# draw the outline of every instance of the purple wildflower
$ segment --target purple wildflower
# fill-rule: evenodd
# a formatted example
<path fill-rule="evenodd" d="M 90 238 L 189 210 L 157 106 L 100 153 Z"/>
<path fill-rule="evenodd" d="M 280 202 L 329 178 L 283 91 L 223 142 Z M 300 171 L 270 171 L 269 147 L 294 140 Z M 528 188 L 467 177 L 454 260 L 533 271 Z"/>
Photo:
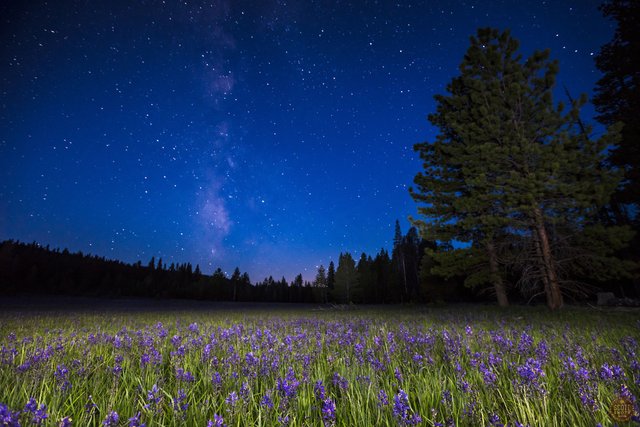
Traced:
<path fill-rule="evenodd" d="M 493 372 L 493 370 L 482 363 L 481 364 L 480 362 L 479 369 L 483 376 L 483 380 L 486 385 L 489 386 L 494 386 L 497 379 L 497 375 Z"/>
<path fill-rule="evenodd" d="M 179 389 L 178 391 L 178 395 L 173 401 L 173 406 L 174 412 L 179 412 L 183 414 L 185 413 L 189 406 L 190 405 L 186 402 L 187 398 L 186 394 L 185 394 L 183 389 Z"/>
<path fill-rule="evenodd" d="M 158 387 L 155 383 L 152 387 L 152 389 L 147 392 L 147 402 L 144 406 L 145 409 L 150 409 L 156 412 L 160 412 L 160 404 L 162 400 L 162 394 L 158 388 Z"/>
<path fill-rule="evenodd" d="M 336 419 L 336 406 L 331 398 L 327 398 L 322 401 L 322 408 L 321 408 L 323 424 L 326 426 L 334 426 Z"/>
<path fill-rule="evenodd" d="M 207 427 L 225 427 L 224 421 L 223 417 L 217 414 L 214 414 L 213 419 L 213 421 L 209 420 L 207 424 Z"/>
<path fill-rule="evenodd" d="M 70 417 L 66 416 L 59 421 L 58 427 L 70 427 L 72 424 L 72 420 Z"/>
<path fill-rule="evenodd" d="M 489 419 L 491 426 L 498 427 L 504 427 L 504 425 L 501 421 L 499 416 L 496 414 L 490 414 Z"/>
<path fill-rule="evenodd" d="M 131 427 L 144 427 L 147 425 L 146 424 L 141 422 L 141 413 L 139 412 L 133 417 L 129 418 L 128 422 L 128 426 Z"/>
<path fill-rule="evenodd" d="M 71 388 L 71 384 L 68 379 L 69 374 L 69 370 L 67 369 L 65 365 L 58 365 L 54 374 L 56 381 L 59 386 L 61 391 L 64 392 Z"/>
<path fill-rule="evenodd" d="M 409 405 L 408 396 L 404 390 L 400 389 L 396 396 L 394 398 L 393 412 L 394 416 L 401 425 L 416 425 L 423 421 L 419 414 L 413 414 Z"/>
<path fill-rule="evenodd" d="M 530 357 L 523 365 L 517 367 L 517 372 L 520 378 L 518 384 L 524 389 L 528 391 L 536 391 L 545 394 L 544 385 L 540 380 L 546 376 L 541 367 L 541 363 L 537 360 Z"/>
<path fill-rule="evenodd" d="M 295 373 L 292 368 L 289 368 L 289 371 L 284 379 L 278 378 L 276 385 L 278 390 L 282 395 L 286 399 L 291 399 L 295 397 L 298 388 L 300 384 L 295 377 Z"/>
<path fill-rule="evenodd" d="M 401 383 L 402 383 L 403 379 L 402 373 L 398 366 L 396 367 L 394 371 L 394 375 L 398 382 Z"/>
<path fill-rule="evenodd" d="M 273 409 L 274 404 L 273 403 L 270 393 L 268 392 L 263 396 L 261 400 L 260 405 L 268 409 Z"/>
<path fill-rule="evenodd" d="M 19 417 L 20 413 L 19 411 L 11 411 L 6 404 L 0 403 L 0 425 L 10 427 L 20 427 Z"/>
<path fill-rule="evenodd" d="M 117 427 L 119 420 L 119 416 L 117 412 L 115 411 L 111 411 L 104 420 L 103 419 L 102 425 L 108 427 Z"/>
<path fill-rule="evenodd" d="M 378 395 L 378 406 L 380 407 L 384 406 L 389 405 L 389 401 L 387 393 L 382 389 L 380 389 Z"/>
<path fill-rule="evenodd" d="M 340 390 L 344 390 L 343 391 L 347 389 L 349 384 L 348 380 L 340 375 L 340 374 L 336 372 L 333 376 L 332 382 L 334 386 L 337 386 Z"/>
<path fill-rule="evenodd" d="M 326 397 L 326 393 L 322 380 L 319 380 L 315 383 L 314 388 L 314 392 L 316 399 L 320 400 L 324 400 Z"/>
<path fill-rule="evenodd" d="M 452 404 L 452 395 L 450 391 L 448 390 L 444 390 L 442 396 L 441 403 L 447 406 L 453 405 Z"/>
<path fill-rule="evenodd" d="M 41 425 L 48 417 L 46 410 L 46 405 L 42 404 L 38 405 L 33 397 L 29 399 L 29 400 L 25 406 L 24 411 L 26 413 L 31 417 L 31 423 L 37 425 Z"/>
<path fill-rule="evenodd" d="M 225 403 L 231 407 L 232 408 L 234 408 L 236 405 L 239 399 L 238 395 L 235 391 L 231 391 L 228 396 L 225 400 Z"/>
<path fill-rule="evenodd" d="M 90 394 L 87 402 L 85 405 L 85 412 L 89 414 L 90 414 L 97 410 L 97 406 L 93 400 L 91 395 Z"/>

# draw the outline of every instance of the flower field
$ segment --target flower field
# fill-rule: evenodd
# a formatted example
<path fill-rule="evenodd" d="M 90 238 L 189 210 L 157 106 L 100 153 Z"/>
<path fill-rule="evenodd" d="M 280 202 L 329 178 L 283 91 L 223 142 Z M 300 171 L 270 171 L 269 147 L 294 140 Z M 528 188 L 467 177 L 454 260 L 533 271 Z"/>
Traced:
<path fill-rule="evenodd" d="M 6 312 L 0 315 L 0 425 L 87 426 L 224 426 L 411 426 L 577 426 L 614 425 L 608 409 L 615 398 L 624 397 L 635 405 L 640 393 L 640 325 L 637 312 L 600 312 L 572 307 L 556 314 L 539 308 L 516 308 L 499 312 L 480 307 L 336 310 L 272 309 L 259 310 L 129 311 Z M 618 425 L 635 425 L 636 418 Z"/>

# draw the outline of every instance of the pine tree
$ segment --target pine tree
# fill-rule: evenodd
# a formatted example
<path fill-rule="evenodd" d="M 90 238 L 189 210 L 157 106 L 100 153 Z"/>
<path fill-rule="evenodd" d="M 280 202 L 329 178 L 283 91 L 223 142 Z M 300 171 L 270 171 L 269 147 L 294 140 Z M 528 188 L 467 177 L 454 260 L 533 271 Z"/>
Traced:
<path fill-rule="evenodd" d="M 340 253 L 338 267 L 335 274 L 335 286 L 334 293 L 336 301 L 343 303 L 349 303 L 353 301 L 353 296 L 354 290 L 357 286 L 358 278 L 355 262 L 350 253 Z"/>
<path fill-rule="evenodd" d="M 370 303 L 371 301 L 372 291 L 375 285 L 372 270 L 372 259 L 364 253 L 362 253 L 356 267 L 358 280 L 357 285 L 352 293 L 352 300 L 357 303 L 365 302 Z"/>
<path fill-rule="evenodd" d="M 636 0 L 608 0 L 600 8 L 604 16 L 615 19 L 617 24 L 613 39 L 603 46 L 595 58 L 596 65 L 604 75 L 596 84 L 594 102 L 598 114 L 597 119 L 602 123 L 609 126 L 619 122 L 624 124 L 621 133 L 621 139 L 617 148 L 611 151 L 609 161 L 615 166 L 625 171 L 624 186 L 613 195 L 613 206 L 618 222 L 628 222 L 630 216 L 635 215 L 637 221 L 640 221 L 640 215 L 638 215 L 640 187 L 640 61 L 640 3 Z M 624 206 L 632 206 L 630 210 L 625 210 Z"/>
<path fill-rule="evenodd" d="M 491 281 L 501 306 L 507 304 L 502 273 L 504 263 L 500 256 L 501 248 L 512 239 L 525 239 L 532 249 L 525 262 L 529 277 L 542 286 L 550 309 L 559 309 L 563 304 L 562 287 L 570 282 L 564 279 L 572 273 L 568 264 L 560 264 L 561 248 L 579 244 L 579 239 L 573 239 L 594 223 L 594 209 L 605 204 L 619 181 L 619 176 L 604 167 L 604 149 L 615 142 L 616 132 L 608 133 L 595 142 L 576 129 L 579 110 L 585 99 L 573 103 L 568 113 L 563 115 L 564 105 L 554 106 L 552 95 L 559 64 L 549 60 L 549 51 L 536 52 L 524 62 L 518 52 L 518 43 L 507 31 L 502 33 L 494 29 L 479 29 L 466 53 L 458 75 L 447 87 L 448 95 L 436 95 L 437 111 L 428 118 L 440 131 L 435 143 L 422 143 L 415 146 L 424 162 L 424 172 L 416 176 L 417 191 L 411 193 L 416 201 L 424 203 L 419 209 L 425 220 L 416 222 L 425 237 L 445 243 L 446 250 L 432 255 L 449 276 L 461 271 L 474 272 L 469 277 L 472 282 Z M 457 248 L 453 245 L 455 241 L 467 244 Z M 555 230 L 567 231 L 562 237 Z M 582 255 L 590 252 L 583 246 Z"/>
<path fill-rule="evenodd" d="M 393 265 L 395 266 L 399 281 L 402 285 L 400 292 L 400 301 L 404 302 L 405 298 L 408 294 L 407 268 L 404 251 L 403 238 L 399 222 L 397 219 L 395 225 L 392 256 Z"/>
<path fill-rule="evenodd" d="M 325 269 L 323 265 L 319 265 L 317 272 L 313 285 L 316 287 L 324 288 L 325 287 L 327 282 L 326 273 Z"/>
<path fill-rule="evenodd" d="M 331 292 L 335 287 L 335 266 L 333 261 L 330 261 L 327 273 L 327 286 Z"/>
<path fill-rule="evenodd" d="M 327 280 L 326 271 L 323 265 L 320 265 L 318 268 L 317 273 L 313 282 L 312 285 L 314 288 L 313 295 L 314 293 L 314 300 L 326 303 L 328 302 L 328 295 Z"/>
<path fill-rule="evenodd" d="M 233 301 L 237 301 L 237 289 L 242 279 L 241 274 L 239 267 L 236 267 L 230 279 L 233 286 L 233 292 L 232 299 Z"/>

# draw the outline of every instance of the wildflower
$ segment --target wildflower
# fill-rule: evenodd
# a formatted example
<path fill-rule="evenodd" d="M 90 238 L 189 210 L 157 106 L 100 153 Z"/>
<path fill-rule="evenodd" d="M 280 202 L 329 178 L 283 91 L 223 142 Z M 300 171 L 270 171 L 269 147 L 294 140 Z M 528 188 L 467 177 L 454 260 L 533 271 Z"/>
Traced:
<path fill-rule="evenodd" d="M 543 383 L 541 383 L 541 379 L 546 376 L 541 367 L 541 363 L 535 359 L 530 358 L 524 363 L 526 364 L 517 367 L 517 372 L 520 378 L 519 385 L 528 391 L 536 391 L 544 394 L 545 392 Z"/>
<path fill-rule="evenodd" d="M 385 406 L 389 404 L 388 396 L 384 390 L 382 389 L 380 389 L 378 395 L 378 406 L 380 407 Z"/>
<path fill-rule="evenodd" d="M 225 403 L 231 407 L 232 408 L 234 408 L 236 405 L 239 399 L 238 395 L 235 391 L 231 391 L 228 396 L 225 400 Z"/>
<path fill-rule="evenodd" d="M 152 389 L 147 392 L 147 402 L 144 406 L 145 409 L 151 409 L 156 412 L 160 412 L 160 405 L 162 398 L 162 394 L 158 388 L 156 384 L 152 385 Z"/>
<path fill-rule="evenodd" d="M 190 383 L 195 381 L 195 379 L 192 373 L 181 368 L 176 368 L 176 378 L 178 381 L 182 381 Z"/>
<path fill-rule="evenodd" d="M 283 379 L 278 379 L 276 384 L 278 391 L 282 394 L 285 399 L 290 399 L 295 397 L 298 388 L 300 383 L 296 380 L 295 374 L 292 368 L 289 368 L 287 376 Z"/>
<path fill-rule="evenodd" d="M 321 408 L 323 424 L 326 426 L 334 426 L 336 419 L 336 406 L 334 402 L 329 398 L 327 398 L 322 401 L 322 408 Z"/>
<path fill-rule="evenodd" d="M 315 383 L 314 388 L 314 392 L 317 400 L 322 400 L 326 398 L 326 393 L 323 384 L 322 380 L 319 380 Z"/>
<path fill-rule="evenodd" d="M 119 416 L 116 411 L 111 411 L 104 420 L 103 419 L 102 425 L 108 427 L 117 427 L 119 420 Z"/>
<path fill-rule="evenodd" d="M 218 373 L 217 371 L 213 373 L 211 379 L 212 385 L 217 389 L 221 387 L 222 382 L 222 378 L 219 372 Z"/>
<path fill-rule="evenodd" d="M 184 414 L 190 405 L 186 402 L 186 394 L 185 394 L 183 389 L 179 389 L 178 391 L 178 395 L 173 401 L 173 406 L 174 412 L 180 412 Z"/>
<path fill-rule="evenodd" d="M 403 379 L 403 377 L 401 371 L 397 366 L 394 371 L 394 375 L 395 377 L 399 383 L 402 383 Z"/>
<path fill-rule="evenodd" d="M 225 427 L 224 421 L 223 417 L 217 414 L 214 414 L 213 421 L 209 420 L 207 424 L 207 427 Z"/>
<path fill-rule="evenodd" d="M 54 374 L 55 379 L 61 390 L 61 391 L 65 392 L 71 388 L 71 384 L 68 379 L 69 372 L 65 365 L 58 365 Z"/>
<path fill-rule="evenodd" d="M 290 422 L 290 417 L 291 416 L 287 415 L 283 417 L 281 416 L 278 417 L 278 421 L 279 425 L 284 426 L 288 426 Z"/>
<path fill-rule="evenodd" d="M 349 384 L 348 380 L 343 377 L 338 373 L 336 371 L 333 376 L 332 383 L 333 381 L 334 386 L 337 386 L 340 390 L 344 390 L 343 391 L 347 389 Z"/>
<path fill-rule="evenodd" d="M 617 365 L 612 365 L 610 366 L 606 363 L 604 363 L 601 368 L 600 373 L 600 378 L 604 380 L 619 380 L 624 378 L 625 374 L 621 367 Z"/>
<path fill-rule="evenodd" d="M 496 414 L 490 414 L 489 419 L 490 424 L 494 427 L 504 427 L 504 425 L 501 421 L 498 415 Z"/>
<path fill-rule="evenodd" d="M 261 400 L 260 405 L 268 409 L 273 409 L 274 404 L 273 403 L 270 393 L 269 392 L 265 394 Z"/>
<path fill-rule="evenodd" d="M 495 383 L 497 379 L 497 375 L 489 368 L 482 363 L 479 365 L 479 369 L 483 376 L 483 380 L 485 384 L 489 386 L 493 386 Z"/>
<path fill-rule="evenodd" d="M 443 393 L 441 401 L 444 405 L 449 406 L 452 404 L 452 396 L 450 391 L 448 390 L 444 390 Z"/>
<path fill-rule="evenodd" d="M 30 415 L 32 424 L 41 425 L 48 417 L 46 410 L 46 405 L 42 404 L 38 405 L 33 397 L 29 399 L 29 400 L 25 406 L 24 412 Z"/>
<path fill-rule="evenodd" d="M 91 395 L 89 395 L 88 401 L 85 405 L 85 412 L 89 414 L 93 413 L 96 409 L 97 411 L 97 406 L 93 400 Z"/>
<path fill-rule="evenodd" d="M 20 427 L 19 417 L 20 413 L 19 411 L 11 411 L 6 404 L 0 403 L 0 425 L 10 427 Z"/>
<path fill-rule="evenodd" d="M 520 338 L 517 349 L 520 354 L 526 354 L 529 352 L 533 345 L 533 337 L 532 337 L 525 332 L 523 331 L 520 337 Z"/>
<path fill-rule="evenodd" d="M 70 427 L 72 424 L 72 420 L 70 417 L 66 416 L 59 421 L 58 427 Z"/>
<path fill-rule="evenodd" d="M 145 367 L 150 363 L 151 359 L 150 355 L 146 353 L 143 353 L 140 358 L 140 363 L 141 367 Z"/>
<path fill-rule="evenodd" d="M 393 413 L 395 417 L 401 425 L 414 425 L 418 424 L 423 421 L 419 414 L 413 414 L 409 405 L 408 396 L 404 390 L 400 389 L 396 396 L 394 398 Z"/>
<path fill-rule="evenodd" d="M 134 417 L 129 418 L 128 423 L 129 421 L 128 426 L 131 427 L 145 427 L 146 425 L 145 423 L 141 423 L 141 414 L 142 413 L 138 412 L 137 413 Z"/>

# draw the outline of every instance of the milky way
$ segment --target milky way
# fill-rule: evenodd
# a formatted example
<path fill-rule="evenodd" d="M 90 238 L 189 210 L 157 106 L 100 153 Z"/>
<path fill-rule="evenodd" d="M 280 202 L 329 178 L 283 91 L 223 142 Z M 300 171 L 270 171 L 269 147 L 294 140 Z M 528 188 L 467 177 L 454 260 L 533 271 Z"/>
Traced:
<path fill-rule="evenodd" d="M 237 265 L 255 281 L 270 275 L 292 279 L 297 272 L 312 280 L 316 267 L 336 259 L 341 251 L 374 253 L 391 245 L 394 221 L 399 218 L 404 231 L 409 227 L 408 216 L 417 212 L 407 190 L 421 166 L 411 146 L 435 136 L 425 117 L 435 108 L 433 95 L 443 92 L 462 59 L 469 37 L 481 26 L 509 27 L 527 55 L 535 49 L 551 48 L 551 56 L 560 61 L 558 100 L 564 96 L 564 85 L 574 95 L 591 92 L 598 75 L 592 56 L 612 37 L 613 23 L 602 18 L 595 1 L 413 1 L 225 1 L 10 1 L 0 6 L 2 20 L 0 62 L 0 239 L 17 239 L 134 262 L 162 258 L 164 262 L 191 262 L 209 273 L 219 266 L 230 273 Z M 587 106 L 584 116 L 590 121 L 594 110 Z"/>

